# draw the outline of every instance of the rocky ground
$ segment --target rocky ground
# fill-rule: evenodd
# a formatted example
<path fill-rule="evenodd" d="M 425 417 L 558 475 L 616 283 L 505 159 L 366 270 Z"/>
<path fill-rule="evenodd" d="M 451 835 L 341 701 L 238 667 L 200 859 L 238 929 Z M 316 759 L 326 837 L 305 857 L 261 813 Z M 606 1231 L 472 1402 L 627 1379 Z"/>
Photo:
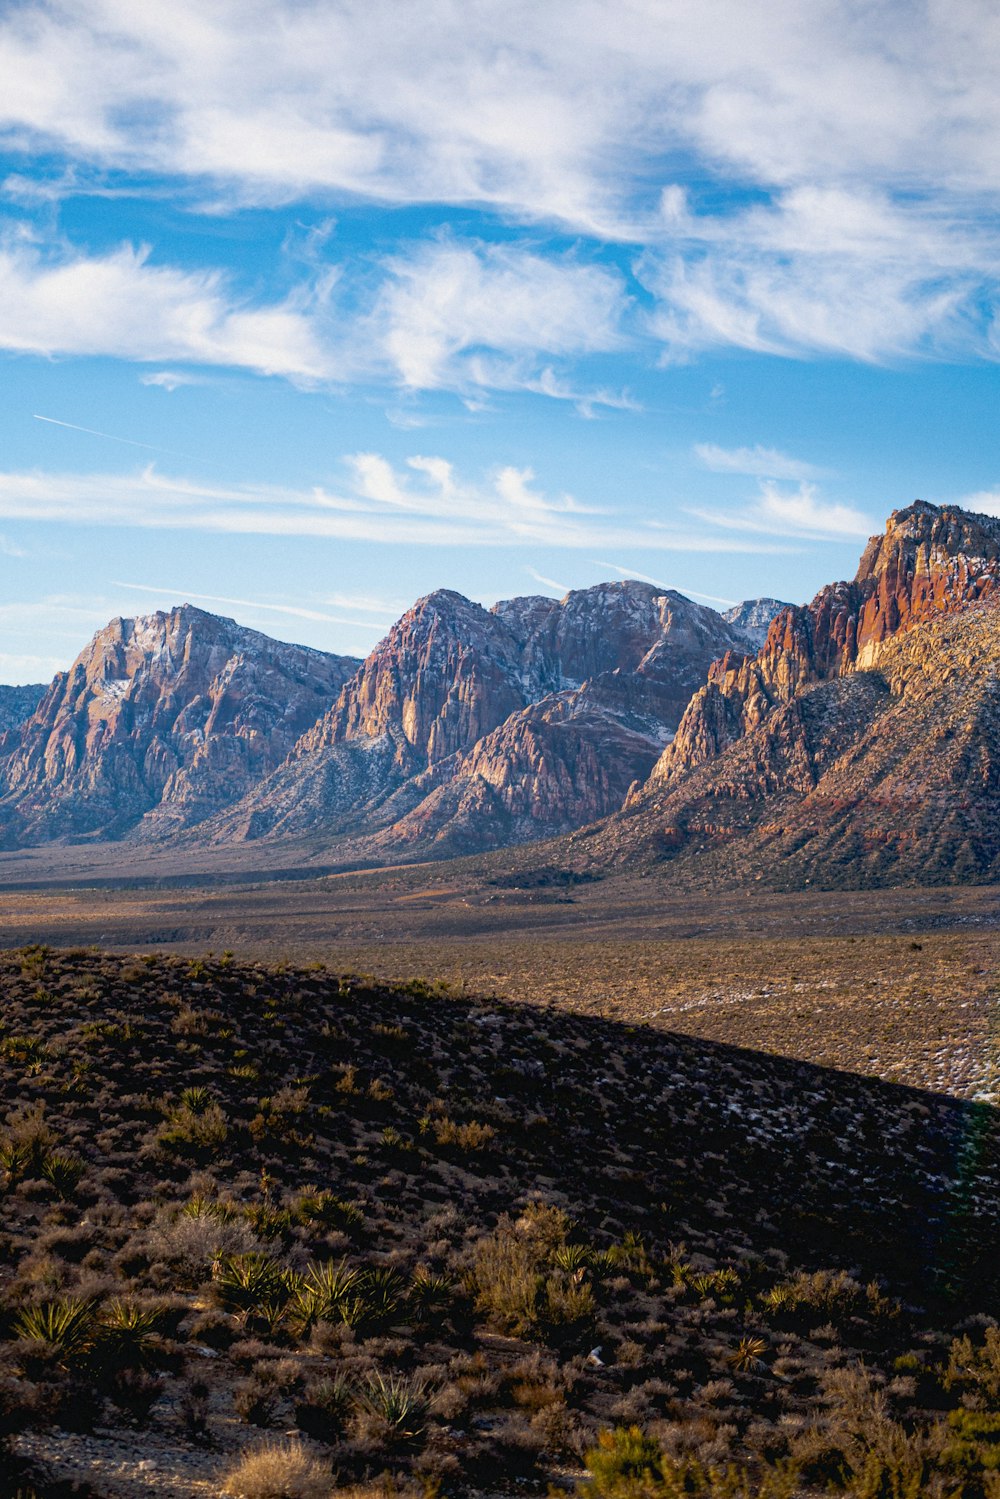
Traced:
<path fill-rule="evenodd" d="M 95 1496 L 255 1493 L 232 1476 L 242 1456 L 296 1431 L 295 1461 L 344 1484 L 385 1473 L 461 1495 L 500 1484 L 530 1491 L 577 1473 L 602 1432 L 640 1428 L 662 1466 L 721 1496 L 713 1471 L 729 1463 L 752 1485 L 793 1473 L 796 1494 L 831 1486 L 849 1494 L 928 1492 L 961 1473 L 968 1496 L 987 1498 L 1000 1285 L 994 1251 L 1000 1216 L 1000 1133 L 995 1109 L 653 1028 L 431 987 L 346 977 L 323 966 L 241 964 L 231 957 L 127 956 L 27 947 L 0 958 L 3 1232 L 0 1242 L 0 1407 L 13 1461 L 32 1460 L 37 1492 L 76 1478 Z"/>

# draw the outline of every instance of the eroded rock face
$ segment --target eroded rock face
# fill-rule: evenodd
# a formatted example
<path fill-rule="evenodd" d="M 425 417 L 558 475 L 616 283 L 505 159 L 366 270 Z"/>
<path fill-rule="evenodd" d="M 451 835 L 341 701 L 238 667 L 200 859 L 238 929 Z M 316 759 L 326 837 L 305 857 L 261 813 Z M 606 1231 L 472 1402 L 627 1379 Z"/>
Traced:
<path fill-rule="evenodd" d="M 721 753 L 725 748 L 761 723 L 773 710 L 809 686 L 874 663 L 881 643 L 892 636 L 993 595 L 1000 589 L 1000 519 L 969 514 L 955 507 L 941 507 L 919 502 L 890 516 L 884 535 L 870 540 L 853 581 L 828 585 L 807 607 L 788 607 L 772 621 L 761 649 L 754 656 L 728 655 L 712 665 L 706 685 L 691 700 L 674 739 L 653 771 L 652 784 L 671 784 Z"/>
<path fill-rule="evenodd" d="M 488 611 L 452 592 L 441 591 L 421 600 L 393 627 L 321 722 L 300 739 L 287 763 L 210 828 L 217 841 L 314 830 L 374 837 L 373 848 L 428 846 L 482 848 L 575 827 L 617 808 L 632 781 L 645 779 L 715 655 L 748 644 L 745 636 L 713 611 L 649 584 L 623 581 L 571 593 L 561 601 L 536 596 L 505 601 Z"/>
<path fill-rule="evenodd" d="M 283 759 L 302 732 L 327 709 L 358 662 L 280 642 L 189 606 L 137 619 L 116 619 L 98 633 L 69 670 L 56 676 L 32 716 L 20 727 L 0 766 L 0 827 L 8 844 L 85 835 L 115 838 L 144 821 L 145 831 L 171 830 L 189 825 L 234 800 Z"/>
<path fill-rule="evenodd" d="M 31 716 L 40 702 L 46 690 L 47 684 L 42 683 L 23 686 L 0 685 L 0 735 L 15 729 Z"/>
<path fill-rule="evenodd" d="M 758 655 L 716 662 L 647 784 L 632 791 L 621 814 L 611 817 L 580 855 L 598 863 L 668 861 L 684 879 L 861 885 L 907 880 L 1000 879 L 1000 521 L 920 504 L 896 514 L 866 550 L 855 581 L 825 588 L 806 610 L 789 609 L 775 620 Z"/>

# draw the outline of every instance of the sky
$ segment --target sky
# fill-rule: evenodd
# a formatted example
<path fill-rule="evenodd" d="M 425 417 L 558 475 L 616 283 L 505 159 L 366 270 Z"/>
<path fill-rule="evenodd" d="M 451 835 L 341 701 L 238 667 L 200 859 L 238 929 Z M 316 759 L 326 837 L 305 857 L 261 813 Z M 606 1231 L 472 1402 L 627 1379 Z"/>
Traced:
<path fill-rule="evenodd" d="M 760 594 L 798 602 L 854 570 L 866 538 L 916 497 L 1000 514 L 1000 229 L 1000 7 L 971 0 L 544 0 L 4 0 L 0 15 L 0 682 L 47 681 L 109 619 L 189 602 L 284 639 L 363 656 L 415 597 L 445 586 L 485 603 L 523 593 L 561 594 L 611 578 L 643 578 L 717 607 Z"/>

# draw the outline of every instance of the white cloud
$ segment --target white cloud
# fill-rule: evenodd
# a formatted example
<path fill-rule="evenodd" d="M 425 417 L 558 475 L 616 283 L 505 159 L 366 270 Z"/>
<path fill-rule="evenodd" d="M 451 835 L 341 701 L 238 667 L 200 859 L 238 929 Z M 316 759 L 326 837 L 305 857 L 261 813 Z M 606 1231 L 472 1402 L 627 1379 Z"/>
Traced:
<path fill-rule="evenodd" d="M 389 274 L 378 295 L 371 319 L 377 345 L 383 350 L 404 386 L 426 389 L 467 385 L 494 388 L 529 388 L 558 399 L 620 405 L 621 399 L 599 392 L 589 396 L 563 388 L 551 370 L 537 368 L 537 355 L 579 356 L 623 348 L 622 327 L 626 300 L 620 276 L 605 269 L 564 259 L 554 261 L 517 246 L 461 244 L 450 241 L 427 244 L 389 262 Z M 500 364 L 485 351 L 505 356 Z"/>
<path fill-rule="evenodd" d="M 662 240 L 647 251 L 636 269 L 658 301 L 648 327 L 665 344 L 668 359 L 684 358 L 698 349 L 734 345 L 758 352 L 795 356 L 823 354 L 874 362 L 920 354 L 948 355 L 971 344 L 981 354 L 989 353 L 988 329 L 979 303 L 996 295 L 1000 277 L 1000 247 L 995 238 L 957 212 L 951 218 L 927 204 L 895 205 L 886 194 L 864 189 L 808 186 L 790 189 L 767 204 L 715 216 L 692 214 L 680 189 L 665 194 Z"/>
<path fill-rule="evenodd" d="M 385 380 L 410 390 L 525 390 L 573 403 L 588 416 L 599 406 L 629 408 L 634 404 L 618 392 L 570 386 L 549 362 L 618 349 L 624 342 L 621 326 L 627 302 L 619 275 L 569 259 L 548 260 L 523 247 L 432 242 L 408 247 L 382 266 L 377 285 L 347 288 L 340 304 L 332 302 L 341 267 L 312 268 L 281 302 L 259 305 L 238 296 L 224 274 L 153 264 L 149 249 L 126 246 L 92 257 L 63 244 L 47 253 L 24 231 L 0 238 L 0 348 L 45 355 L 108 355 L 143 363 L 175 358 L 189 364 L 236 367 L 309 385 L 347 380 Z M 141 375 L 142 384 L 170 391 L 206 381 L 204 374 L 165 369 Z"/>
<path fill-rule="evenodd" d="M 218 0 L 208 8 L 192 0 L 31 0 L 7 10 L 0 28 L 0 71 L 6 81 L 0 116 L 11 138 L 58 145 L 82 161 L 214 180 L 253 201 L 283 200 L 325 190 L 402 201 L 493 203 L 515 213 L 566 218 L 580 227 L 628 222 L 657 155 L 680 148 L 748 179 L 780 186 L 822 180 L 945 184 L 956 192 L 1000 187 L 1000 103 L 994 83 L 1000 54 L 1000 18 L 986 0 L 953 0 L 910 11 L 891 5 L 856 7 L 847 0 L 815 0 L 805 21 L 796 0 L 750 5 L 736 0 L 599 0 L 492 0 L 459 9 L 445 0 L 401 8 L 394 0 Z"/>
<path fill-rule="evenodd" d="M 1000 516 L 1000 489 L 986 491 L 978 491 L 961 498 L 956 503 L 962 508 L 972 512 L 994 516 Z"/>
<path fill-rule="evenodd" d="M 206 383 L 204 377 L 187 372 L 182 372 L 171 370 L 163 370 L 140 376 L 140 383 L 145 386 L 162 389 L 170 393 L 183 386 L 200 385 Z"/>
<path fill-rule="evenodd" d="M 694 454 L 704 466 L 713 472 L 776 479 L 807 480 L 819 476 L 822 471 L 813 466 L 777 450 L 759 445 L 729 449 L 711 443 L 701 443 L 694 446 Z"/>
<path fill-rule="evenodd" d="M 529 576 L 548 589 L 563 597 L 571 591 L 570 586 L 552 579 L 541 573 L 531 566 L 526 566 L 525 570 Z"/>
<path fill-rule="evenodd" d="M 814 484 L 801 481 L 795 489 L 784 491 L 775 481 L 765 480 L 760 483 L 758 496 L 740 512 L 715 512 L 691 508 L 688 513 L 715 526 L 742 532 L 832 540 L 867 538 L 880 528 L 869 517 L 852 506 L 822 498 Z"/>
<path fill-rule="evenodd" d="M 934 0 L 919 9 L 828 0 L 752 3 L 735 0 L 485 0 L 459 8 L 450 0 L 214 0 L 26 0 L 0 13 L 0 140 L 14 156 L 45 153 L 51 176 L 11 172 L 3 183 L 7 202 L 31 205 L 71 193 L 167 193 L 217 214 L 239 204 L 375 202 L 492 208 L 503 225 L 557 223 L 577 234 L 641 247 L 640 273 L 657 303 L 645 329 L 676 360 L 723 345 L 796 357 L 822 354 L 871 361 L 963 351 L 1000 358 L 1000 273 L 995 206 L 1000 183 L 1000 13 L 986 0 Z M 246 304 L 212 274 L 158 266 L 138 250 L 41 261 L 23 247 L 3 271 L 12 291 L 0 308 L 9 347 L 239 366 L 303 381 L 393 376 L 409 388 L 526 389 L 574 401 L 584 414 L 626 399 L 612 389 L 590 394 L 552 363 L 621 348 L 628 307 L 621 281 L 605 267 L 522 247 L 438 243 L 403 252 L 370 274 L 375 288 L 350 328 L 322 314 L 332 290 L 318 268 L 337 238 L 323 225 L 304 260 L 315 262 L 301 294 L 268 306 Z M 672 178 L 683 165 L 723 208 L 703 214 Z"/>
<path fill-rule="evenodd" d="M 0 348 L 49 356 L 55 354 L 107 355 L 142 361 L 175 358 L 197 363 L 230 365 L 307 381 L 331 377 L 330 357 L 317 340 L 308 310 L 289 302 L 269 307 L 240 306 L 217 272 L 189 272 L 150 263 L 148 250 L 124 246 L 101 256 L 87 256 L 63 248 L 59 255 L 43 256 L 36 245 L 10 237 L 0 248 Z"/>
<path fill-rule="evenodd" d="M 0 518 L 93 525 L 392 542 L 415 545 L 525 545 L 572 548 L 617 546 L 698 552 L 754 551 L 779 552 L 786 549 L 774 541 L 749 543 L 654 521 L 621 519 L 585 508 L 569 495 L 549 496 L 539 489 L 530 470 L 504 466 L 479 481 L 457 476 L 446 459 L 415 456 L 400 470 L 378 454 L 355 454 L 344 461 L 349 480 L 340 495 L 323 488 L 296 489 L 259 485 L 214 485 L 161 475 L 152 465 L 133 473 L 64 474 L 36 472 L 0 472 Z"/>

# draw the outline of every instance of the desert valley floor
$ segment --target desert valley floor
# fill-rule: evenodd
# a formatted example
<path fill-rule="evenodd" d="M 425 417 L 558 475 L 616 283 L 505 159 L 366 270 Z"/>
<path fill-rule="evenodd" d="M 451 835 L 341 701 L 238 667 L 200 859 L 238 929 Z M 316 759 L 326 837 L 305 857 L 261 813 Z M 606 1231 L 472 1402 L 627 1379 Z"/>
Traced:
<path fill-rule="evenodd" d="M 276 866 L 205 855 L 202 865 L 113 848 L 0 854 L 0 945 L 95 946 L 105 950 L 197 954 L 231 952 L 241 959 L 324 963 L 332 970 L 406 982 L 419 977 L 457 992 L 565 1008 L 585 1015 L 672 1030 L 974 1099 L 1000 1095 L 1000 902 L 995 887 L 902 888 L 892 891 L 688 892 L 655 875 L 627 875 L 577 883 L 561 874 L 471 860 L 357 873 L 311 875 L 316 851 L 299 849 Z"/>

